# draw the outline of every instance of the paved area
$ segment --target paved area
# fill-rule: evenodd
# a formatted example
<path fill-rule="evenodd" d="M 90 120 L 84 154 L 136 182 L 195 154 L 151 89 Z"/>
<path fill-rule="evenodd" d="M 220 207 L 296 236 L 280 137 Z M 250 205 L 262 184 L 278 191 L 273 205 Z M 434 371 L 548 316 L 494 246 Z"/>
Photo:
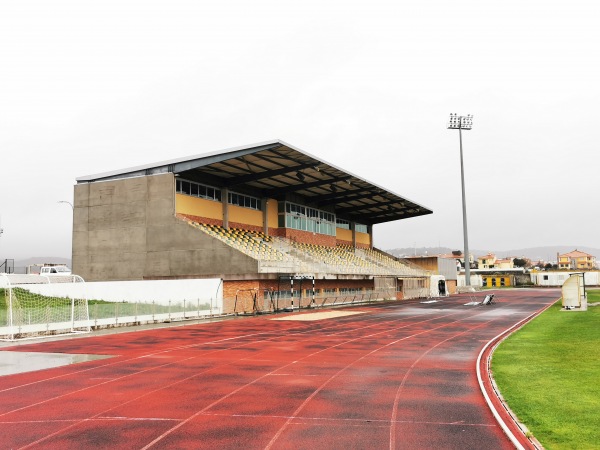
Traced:
<path fill-rule="evenodd" d="M 435 303 L 399 302 L 340 309 L 357 315 L 322 315 L 316 320 L 272 320 L 283 316 L 269 316 L 52 341 L 43 341 L 1 349 L 0 357 L 11 352 L 93 355 L 109 357 L 0 377 L 0 448 L 226 448 L 262 449 L 485 448 L 512 448 L 487 407 L 477 384 L 475 369 L 478 353 L 488 340 L 559 297 L 557 290 L 508 290 L 497 292 L 495 306 L 466 306 L 468 296 L 455 296 Z M 297 316 L 312 312 L 295 312 Z"/>

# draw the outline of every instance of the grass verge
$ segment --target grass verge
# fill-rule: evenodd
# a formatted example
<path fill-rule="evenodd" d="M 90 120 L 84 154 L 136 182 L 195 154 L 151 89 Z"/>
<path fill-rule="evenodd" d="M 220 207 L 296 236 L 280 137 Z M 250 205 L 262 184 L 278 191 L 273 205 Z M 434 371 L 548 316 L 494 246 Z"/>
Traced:
<path fill-rule="evenodd" d="M 600 438 L 600 306 L 590 307 L 587 312 L 560 312 L 562 303 L 558 302 L 505 341 L 494 352 L 492 362 L 493 375 L 502 394 L 510 407 L 546 449 L 584 449 L 599 448 Z M 589 290 L 588 303 L 600 302 L 600 290 Z"/>

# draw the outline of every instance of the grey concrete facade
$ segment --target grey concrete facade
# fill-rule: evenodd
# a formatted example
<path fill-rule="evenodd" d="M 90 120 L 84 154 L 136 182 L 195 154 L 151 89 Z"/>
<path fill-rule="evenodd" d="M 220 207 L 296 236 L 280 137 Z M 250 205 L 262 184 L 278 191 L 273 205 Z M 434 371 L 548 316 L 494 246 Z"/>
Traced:
<path fill-rule="evenodd" d="M 217 277 L 258 274 L 258 261 L 195 229 L 175 217 L 175 176 L 171 173 L 91 183 L 76 184 L 74 190 L 73 262 L 73 272 L 90 281 L 135 280 L 163 278 Z"/>

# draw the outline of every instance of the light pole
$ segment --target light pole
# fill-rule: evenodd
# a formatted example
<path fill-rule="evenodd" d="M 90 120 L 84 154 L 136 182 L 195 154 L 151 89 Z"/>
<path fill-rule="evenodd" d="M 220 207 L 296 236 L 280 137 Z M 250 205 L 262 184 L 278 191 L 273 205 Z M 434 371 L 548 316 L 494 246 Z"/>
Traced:
<path fill-rule="evenodd" d="M 70 205 L 70 206 L 72 209 L 73 210 L 74 210 L 74 206 L 71 202 L 67 201 L 59 201 L 56 203 L 64 203 Z"/>
<path fill-rule="evenodd" d="M 470 114 L 466 116 L 459 116 L 455 113 L 451 113 L 447 127 L 449 129 L 459 129 L 460 156 L 461 174 L 462 198 L 463 230 L 464 240 L 465 281 L 465 286 L 471 286 L 470 277 L 470 259 L 468 243 L 467 221 L 464 172 L 462 138 L 462 130 L 471 130 L 473 116 Z"/>

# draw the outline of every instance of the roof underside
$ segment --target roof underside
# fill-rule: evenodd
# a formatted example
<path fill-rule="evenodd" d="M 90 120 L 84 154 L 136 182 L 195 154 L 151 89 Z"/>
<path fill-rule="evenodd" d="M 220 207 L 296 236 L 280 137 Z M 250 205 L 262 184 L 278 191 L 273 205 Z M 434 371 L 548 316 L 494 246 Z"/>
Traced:
<path fill-rule="evenodd" d="M 263 197 L 281 199 L 294 195 L 303 197 L 307 203 L 317 208 L 332 210 L 340 217 L 368 225 L 398 220 L 432 213 L 432 211 L 422 206 L 280 141 L 274 141 L 266 143 L 220 152 L 162 162 L 114 172 L 77 178 L 77 183 L 85 183 L 111 180 L 171 172 L 181 177 L 232 190 L 260 192 Z"/>

